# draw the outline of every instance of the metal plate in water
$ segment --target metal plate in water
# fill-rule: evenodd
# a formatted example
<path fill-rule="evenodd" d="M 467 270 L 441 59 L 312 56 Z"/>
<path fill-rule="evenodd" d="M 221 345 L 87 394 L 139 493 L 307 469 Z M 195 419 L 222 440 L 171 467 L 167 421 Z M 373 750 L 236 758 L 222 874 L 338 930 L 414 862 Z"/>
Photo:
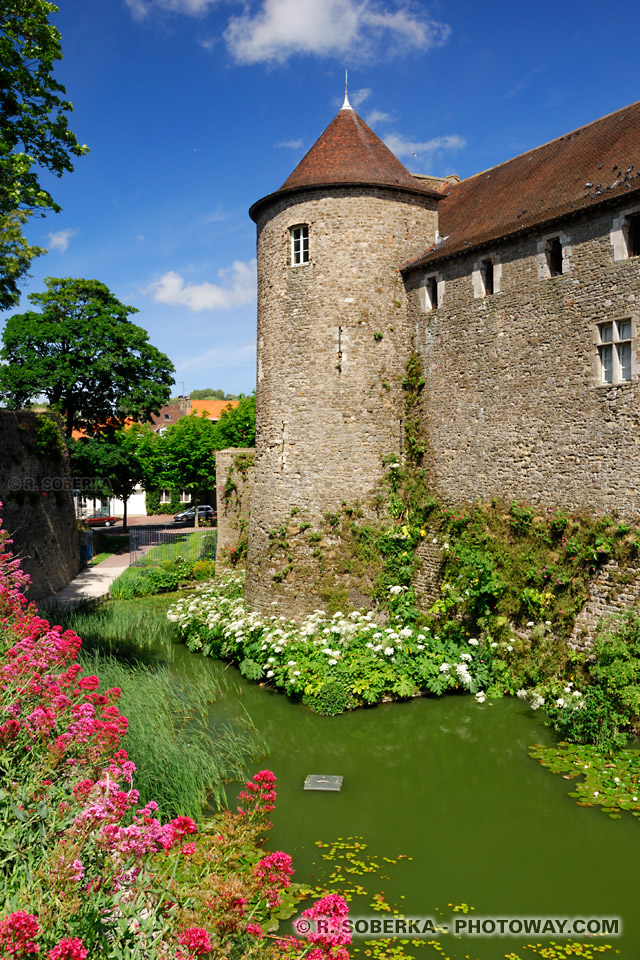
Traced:
<path fill-rule="evenodd" d="M 340 791 L 343 783 L 343 777 L 335 775 L 308 775 L 304 784 L 304 790 L 327 791 Z"/>

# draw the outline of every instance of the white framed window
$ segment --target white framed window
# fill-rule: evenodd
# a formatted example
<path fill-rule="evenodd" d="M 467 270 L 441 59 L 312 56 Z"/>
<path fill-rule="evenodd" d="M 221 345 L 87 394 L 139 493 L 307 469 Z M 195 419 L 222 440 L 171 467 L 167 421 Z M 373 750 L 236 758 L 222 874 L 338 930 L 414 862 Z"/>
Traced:
<path fill-rule="evenodd" d="M 160 504 L 169 504 L 171 501 L 171 495 L 169 490 L 163 488 L 160 493 Z"/>
<path fill-rule="evenodd" d="M 632 321 L 627 318 L 598 323 L 596 331 L 598 360 L 598 382 L 602 385 L 613 385 L 631 381 L 632 375 Z"/>
<path fill-rule="evenodd" d="M 444 294 L 444 282 L 440 274 L 436 274 L 426 277 L 419 288 L 419 299 L 421 311 L 425 313 L 433 311 L 442 305 Z"/>
<path fill-rule="evenodd" d="M 610 240 L 613 250 L 613 260 L 618 261 L 640 256 L 640 208 L 636 208 L 622 214 L 614 219 L 610 236 Z"/>
<path fill-rule="evenodd" d="M 185 490 L 181 490 L 180 493 L 180 503 L 186 503 L 190 502 L 191 498 L 189 492 Z"/>
<path fill-rule="evenodd" d="M 290 228 L 291 258 L 291 266 L 309 263 L 309 229 L 307 224 L 299 224 Z"/>
<path fill-rule="evenodd" d="M 500 263 L 499 256 L 494 254 L 484 258 L 474 264 L 472 275 L 474 298 L 484 298 L 500 292 L 500 285 L 502 268 Z"/>

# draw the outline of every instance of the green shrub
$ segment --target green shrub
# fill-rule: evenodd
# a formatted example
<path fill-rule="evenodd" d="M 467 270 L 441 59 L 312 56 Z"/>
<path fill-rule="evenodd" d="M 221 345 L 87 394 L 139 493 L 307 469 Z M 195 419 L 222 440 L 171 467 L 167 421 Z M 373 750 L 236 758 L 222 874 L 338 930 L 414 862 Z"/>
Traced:
<path fill-rule="evenodd" d="M 347 682 L 341 678 L 332 678 L 324 682 L 314 694 L 305 694 L 302 699 L 303 703 L 316 713 L 329 716 L 337 715 L 349 709 L 351 704 L 351 699 Z"/>

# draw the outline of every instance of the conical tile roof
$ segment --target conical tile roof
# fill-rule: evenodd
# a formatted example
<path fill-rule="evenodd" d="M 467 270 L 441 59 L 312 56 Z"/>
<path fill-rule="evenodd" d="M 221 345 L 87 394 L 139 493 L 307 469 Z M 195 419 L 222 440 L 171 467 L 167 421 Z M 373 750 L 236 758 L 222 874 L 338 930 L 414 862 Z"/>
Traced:
<path fill-rule="evenodd" d="M 345 104 L 278 191 L 258 201 L 251 207 L 250 214 L 254 219 L 258 209 L 267 201 L 277 199 L 281 194 L 300 189 L 318 187 L 323 185 L 360 184 L 385 186 L 440 198 L 441 194 L 426 187 L 408 171 L 389 149 L 356 113 L 345 98 Z"/>

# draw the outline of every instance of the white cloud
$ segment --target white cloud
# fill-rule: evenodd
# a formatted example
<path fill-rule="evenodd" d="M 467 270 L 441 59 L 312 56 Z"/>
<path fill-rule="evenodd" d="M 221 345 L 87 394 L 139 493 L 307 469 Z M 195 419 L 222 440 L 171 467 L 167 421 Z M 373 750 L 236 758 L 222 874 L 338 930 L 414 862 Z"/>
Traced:
<path fill-rule="evenodd" d="M 283 62 L 295 54 L 312 54 L 320 56 L 335 56 L 349 54 L 352 60 L 381 55 L 383 47 L 387 53 L 405 51 L 411 48 L 423 51 L 446 42 L 451 31 L 447 25 L 412 15 L 406 9 L 388 10 L 377 0 L 263 0 L 261 9 L 253 16 L 249 13 L 232 17 L 224 34 L 229 50 L 238 62 L 249 64 L 264 61 Z"/>
<path fill-rule="evenodd" d="M 207 282 L 197 284 L 185 283 L 184 278 L 174 271 L 167 272 L 158 280 L 148 286 L 143 292 L 152 294 L 154 301 L 175 306 L 185 306 L 192 311 L 228 309 L 250 303 L 256 298 L 256 259 L 247 262 L 235 261 L 231 267 L 217 271 L 222 283 L 218 285 Z"/>
<path fill-rule="evenodd" d="M 77 234 L 77 230 L 68 228 L 63 230 L 49 233 L 48 236 L 48 247 L 53 250 L 62 253 L 66 251 L 69 245 L 71 238 Z"/>
<path fill-rule="evenodd" d="M 276 147 L 296 149 L 301 149 L 303 145 L 303 139 L 292 139 L 279 142 L 276 145 Z"/>
<path fill-rule="evenodd" d="M 385 137 L 384 141 L 388 148 L 398 157 L 419 157 L 423 159 L 427 159 L 437 152 L 444 151 L 454 151 L 466 147 L 466 141 L 458 135 L 453 135 L 436 137 L 426 141 L 411 141 L 399 134 L 392 133 Z"/>
<path fill-rule="evenodd" d="M 358 90 L 349 92 L 349 103 L 357 110 L 361 105 L 371 94 L 371 88 L 362 88 Z"/>
<path fill-rule="evenodd" d="M 370 126 L 377 124 L 386 123 L 391 121 L 391 115 L 381 111 L 374 109 L 365 118 L 367 124 Z"/>
<path fill-rule="evenodd" d="M 218 0 L 125 0 L 126 4 L 137 19 L 142 19 L 151 13 L 153 9 L 156 9 L 196 16 L 204 14 Z"/>

